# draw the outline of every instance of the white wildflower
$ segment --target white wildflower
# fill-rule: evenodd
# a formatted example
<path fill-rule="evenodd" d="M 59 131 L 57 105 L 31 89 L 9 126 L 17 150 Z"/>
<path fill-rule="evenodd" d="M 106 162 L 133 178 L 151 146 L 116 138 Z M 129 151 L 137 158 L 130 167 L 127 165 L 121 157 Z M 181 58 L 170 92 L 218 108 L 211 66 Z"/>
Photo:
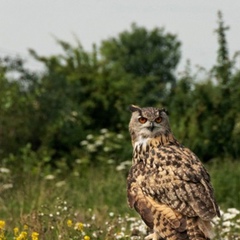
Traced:
<path fill-rule="evenodd" d="M 88 223 L 84 223 L 83 226 L 87 228 L 90 228 L 92 226 Z"/>
<path fill-rule="evenodd" d="M 80 176 L 79 172 L 75 171 L 73 172 L 73 176 L 78 177 Z"/>
<path fill-rule="evenodd" d="M 232 225 L 230 221 L 225 221 L 225 223 L 224 221 L 222 225 L 225 227 L 230 227 Z"/>
<path fill-rule="evenodd" d="M 114 162 L 114 160 L 112 159 L 108 159 L 107 162 L 109 164 L 113 164 Z"/>
<path fill-rule="evenodd" d="M 57 187 L 61 187 L 65 185 L 67 183 L 64 181 L 60 181 L 56 183 L 55 186 Z"/>
<path fill-rule="evenodd" d="M 138 220 L 134 217 L 129 217 L 128 216 L 127 221 L 134 222 Z"/>
<path fill-rule="evenodd" d="M 51 174 L 45 176 L 45 180 L 51 180 L 55 179 L 55 176 Z"/>
<path fill-rule="evenodd" d="M 231 208 L 227 209 L 227 212 L 232 213 L 230 214 L 235 214 L 235 216 L 239 214 L 240 214 L 240 211 L 238 209 L 234 208 Z"/>
<path fill-rule="evenodd" d="M 105 139 L 105 136 L 103 135 L 101 135 L 97 138 L 102 141 Z"/>
<path fill-rule="evenodd" d="M 113 235 L 115 235 L 115 239 L 122 239 L 123 238 L 125 234 L 123 232 L 119 232 L 115 234 Z"/>
<path fill-rule="evenodd" d="M 230 213 L 226 212 L 228 213 L 226 213 L 223 215 L 223 219 L 224 221 L 232 219 L 237 215 Z"/>
<path fill-rule="evenodd" d="M 117 134 L 117 138 L 119 139 L 123 139 L 123 135 L 121 134 Z"/>
<path fill-rule="evenodd" d="M 95 143 L 96 146 L 100 146 L 103 145 L 103 141 L 101 140 L 97 140 Z"/>
<path fill-rule="evenodd" d="M 121 171 L 127 168 L 127 166 L 130 166 L 131 165 L 131 161 L 123 161 L 125 162 L 121 162 L 120 165 L 119 164 L 116 168 L 117 171 Z"/>
<path fill-rule="evenodd" d="M 108 129 L 104 128 L 100 130 L 100 133 L 104 134 L 108 132 Z"/>
<path fill-rule="evenodd" d="M 110 150 L 110 148 L 109 147 L 105 147 L 103 148 L 104 152 L 109 152 Z"/>
<path fill-rule="evenodd" d="M 112 213 L 111 211 L 109 214 L 110 217 L 113 217 L 114 215 L 113 211 Z"/>
<path fill-rule="evenodd" d="M 6 190 L 9 189 L 13 188 L 13 184 L 11 183 L 6 183 L 8 184 L 3 184 L 2 189 Z"/>
<path fill-rule="evenodd" d="M 90 152 L 95 152 L 96 150 L 96 149 L 95 145 L 91 144 L 90 143 L 87 147 L 87 150 Z"/>
<path fill-rule="evenodd" d="M 108 138 L 112 135 L 108 132 L 106 134 L 105 132 L 105 137 Z"/>
<path fill-rule="evenodd" d="M 80 142 L 81 147 L 82 146 L 84 146 L 88 145 L 88 141 L 84 140 Z"/>
<path fill-rule="evenodd" d="M 140 220 L 133 222 L 130 226 L 130 228 L 133 232 L 133 230 L 137 230 L 142 233 L 145 234 L 147 233 L 147 228 L 143 221 L 141 220 Z"/>
<path fill-rule="evenodd" d="M 120 164 L 120 166 L 119 164 L 116 168 L 117 171 L 121 171 L 125 169 L 125 165 Z"/>
<path fill-rule="evenodd" d="M 72 111 L 71 114 L 71 115 L 75 117 L 79 114 L 75 111 Z"/>
<path fill-rule="evenodd" d="M 87 140 L 89 140 L 93 139 L 93 135 L 92 134 L 88 134 L 86 137 Z"/>
<path fill-rule="evenodd" d="M 81 164 L 83 161 L 81 159 L 77 159 L 74 161 L 78 164 Z"/>
<path fill-rule="evenodd" d="M 10 170 L 7 168 L 2 167 L 1 169 L 0 167 L 0 173 L 10 173 Z"/>
<path fill-rule="evenodd" d="M 124 161 L 121 163 L 127 166 L 131 166 L 132 162 L 129 160 L 125 161 Z"/>

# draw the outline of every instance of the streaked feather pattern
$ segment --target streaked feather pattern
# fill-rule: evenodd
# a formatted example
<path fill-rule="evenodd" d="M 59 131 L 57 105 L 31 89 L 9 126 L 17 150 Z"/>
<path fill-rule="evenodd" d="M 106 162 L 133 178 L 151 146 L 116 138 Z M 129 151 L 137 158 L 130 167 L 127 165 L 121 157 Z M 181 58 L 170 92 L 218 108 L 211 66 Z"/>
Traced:
<path fill-rule="evenodd" d="M 183 146 L 176 140 L 171 131 L 166 111 L 155 108 L 140 108 L 136 106 L 132 106 L 132 117 L 129 126 L 129 130 L 132 138 L 133 150 L 133 164 L 129 172 L 128 179 L 128 199 L 130 207 L 134 207 L 149 228 L 154 232 L 145 238 L 157 240 L 161 239 L 168 240 L 202 240 L 211 239 L 211 223 L 212 218 L 219 215 L 219 209 L 213 195 L 213 189 L 210 183 L 210 177 L 206 170 L 196 155 L 187 148 Z M 141 123 L 138 122 L 139 117 L 146 118 L 146 123 L 141 118 Z M 154 122 L 158 117 L 158 123 Z M 162 119 L 159 124 L 159 117 Z"/>

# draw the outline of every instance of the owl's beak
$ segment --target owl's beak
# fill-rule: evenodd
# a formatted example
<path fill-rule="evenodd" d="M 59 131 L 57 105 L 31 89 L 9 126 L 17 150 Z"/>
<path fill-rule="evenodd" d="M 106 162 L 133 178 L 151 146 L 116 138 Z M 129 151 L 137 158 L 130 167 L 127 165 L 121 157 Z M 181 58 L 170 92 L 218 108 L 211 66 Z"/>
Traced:
<path fill-rule="evenodd" d="M 154 122 L 150 122 L 150 128 L 149 126 L 150 131 L 154 131 L 153 130 L 155 126 L 154 127 Z"/>

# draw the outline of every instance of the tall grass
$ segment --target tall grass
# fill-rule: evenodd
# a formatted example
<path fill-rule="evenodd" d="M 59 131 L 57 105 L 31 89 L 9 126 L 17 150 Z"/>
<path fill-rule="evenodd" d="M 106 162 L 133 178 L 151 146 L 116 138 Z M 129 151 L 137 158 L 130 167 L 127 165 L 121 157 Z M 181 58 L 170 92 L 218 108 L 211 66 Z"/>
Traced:
<path fill-rule="evenodd" d="M 226 159 L 224 160 L 216 160 L 211 162 L 207 165 L 206 166 L 210 173 L 213 185 L 215 190 L 215 194 L 217 201 L 223 209 L 232 208 L 236 208 L 240 209 L 240 161 L 231 161 Z"/>
<path fill-rule="evenodd" d="M 51 208 L 57 198 L 63 199 L 72 204 L 72 207 L 84 210 L 90 208 L 97 211 L 117 211 L 122 214 L 128 210 L 126 199 L 126 190 L 125 177 L 122 172 L 117 172 L 114 167 L 102 168 L 104 167 L 94 168 L 89 167 L 80 172 L 77 171 L 58 176 L 57 173 L 45 175 L 27 174 L 15 177 L 9 176 L 9 183 L 2 184 L 1 205 L 1 216 L 11 217 L 20 215 L 27 212 L 38 209 L 44 204 L 49 206 Z M 8 189 L 4 189 L 11 182 L 13 186 Z"/>
<path fill-rule="evenodd" d="M 88 237 L 84 231 L 75 226 L 82 224 L 92 237 L 95 233 L 95 239 L 115 239 L 116 234 L 121 233 L 122 229 L 129 229 L 128 219 L 136 215 L 134 211 L 129 209 L 126 198 L 126 173 L 121 171 L 117 171 L 115 166 L 93 167 L 87 167 L 83 165 L 78 165 L 73 171 L 46 173 L 44 169 L 41 169 L 37 172 L 31 172 L 22 174 L 12 175 L 12 171 L 2 173 L 1 193 L 0 202 L 0 219 L 6 222 L 7 230 L 4 235 L 10 240 L 14 235 L 14 227 L 20 229 L 18 235 L 25 231 L 23 230 L 27 225 L 29 237 L 34 232 L 40 233 L 40 239 L 60 239 L 60 237 L 64 239 L 84 239 Z M 69 227 L 69 221 L 72 221 L 73 227 Z"/>

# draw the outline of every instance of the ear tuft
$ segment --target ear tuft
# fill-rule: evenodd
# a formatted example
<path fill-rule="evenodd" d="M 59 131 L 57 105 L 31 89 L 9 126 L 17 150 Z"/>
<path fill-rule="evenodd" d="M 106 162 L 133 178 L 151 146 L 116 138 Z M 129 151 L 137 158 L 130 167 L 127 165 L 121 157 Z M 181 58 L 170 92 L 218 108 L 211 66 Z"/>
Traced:
<path fill-rule="evenodd" d="M 129 109 L 131 112 L 139 111 L 140 113 L 141 109 L 141 108 L 135 105 L 131 105 L 130 104 Z"/>
<path fill-rule="evenodd" d="M 159 112 L 162 112 L 167 113 L 165 114 L 169 116 L 169 113 L 167 109 L 163 108 L 159 110 L 161 111 Z"/>

